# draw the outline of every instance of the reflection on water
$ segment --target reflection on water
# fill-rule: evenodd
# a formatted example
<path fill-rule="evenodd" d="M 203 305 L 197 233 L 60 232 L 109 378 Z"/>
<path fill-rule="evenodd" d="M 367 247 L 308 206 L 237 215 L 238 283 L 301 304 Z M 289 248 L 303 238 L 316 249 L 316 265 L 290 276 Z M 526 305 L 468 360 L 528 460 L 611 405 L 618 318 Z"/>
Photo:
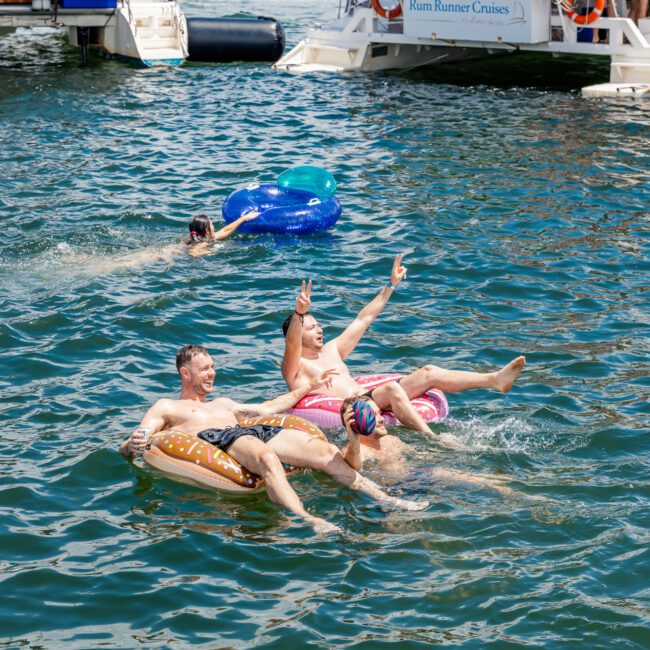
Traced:
<path fill-rule="evenodd" d="M 467 77 L 434 82 L 431 70 L 395 75 L 305 77 L 275 73 L 266 65 L 197 66 L 144 71 L 94 57 L 86 68 L 58 33 L 22 34 L 0 39 L 0 169 L 0 406 L 4 420 L 0 448 L 0 563 L 3 586 L 0 644 L 55 647 L 216 646 L 222 647 L 374 645 L 385 642 L 416 648 L 427 644 L 644 647 L 648 620 L 638 576 L 646 576 L 647 408 L 647 111 L 643 103 L 587 100 L 565 89 L 566 71 L 512 82 L 496 67 L 478 85 Z M 394 253 L 405 251 L 409 275 L 349 359 L 353 373 L 409 371 L 427 363 L 462 369 L 490 369 L 525 353 L 528 365 L 510 394 L 476 391 L 450 396 L 450 418 L 432 428 L 431 439 L 395 428 L 411 448 L 403 473 L 388 475 L 379 465 L 366 473 L 394 495 L 431 501 L 425 513 L 388 512 L 313 471 L 291 480 L 309 511 L 337 522 L 345 534 L 326 539 L 274 507 L 264 495 L 233 496 L 187 487 L 121 458 L 115 448 L 155 400 L 178 393 L 174 356 L 180 344 L 207 344 L 218 366 L 215 392 L 243 401 L 260 401 L 281 392 L 282 323 L 302 278 L 313 278 L 313 308 L 329 338 L 337 335 L 387 280 Z M 269 181 L 297 163 L 323 165 L 335 175 L 344 212 L 334 231 L 307 239 L 235 235 L 204 258 L 191 258 L 178 246 L 191 213 L 206 212 L 219 223 L 221 202 L 234 189 L 255 180 Z M 336 14 L 336 8 L 246 0 L 237 9 L 280 17 L 293 44 L 309 24 Z M 222 0 L 185 6 L 189 15 L 232 11 Z M 438 443 L 441 433 L 464 445 L 450 451 Z"/>

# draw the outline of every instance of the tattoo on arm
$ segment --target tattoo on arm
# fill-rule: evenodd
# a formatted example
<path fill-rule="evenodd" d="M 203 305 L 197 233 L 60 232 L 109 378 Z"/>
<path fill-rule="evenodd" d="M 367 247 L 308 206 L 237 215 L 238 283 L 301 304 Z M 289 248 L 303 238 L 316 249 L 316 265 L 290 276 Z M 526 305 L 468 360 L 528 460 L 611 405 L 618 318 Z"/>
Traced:
<path fill-rule="evenodd" d="M 245 408 L 241 408 L 236 411 L 236 415 L 245 418 L 259 416 L 263 414 L 260 411 L 250 407 Z"/>

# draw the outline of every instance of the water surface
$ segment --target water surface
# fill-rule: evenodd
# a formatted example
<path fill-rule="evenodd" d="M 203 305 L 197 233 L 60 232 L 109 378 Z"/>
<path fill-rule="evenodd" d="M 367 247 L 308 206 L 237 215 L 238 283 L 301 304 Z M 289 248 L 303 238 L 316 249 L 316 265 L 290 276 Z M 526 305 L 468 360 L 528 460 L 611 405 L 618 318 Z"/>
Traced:
<path fill-rule="evenodd" d="M 541 85 L 434 83 L 428 74 L 306 77 L 275 73 L 265 65 L 190 65 L 176 69 L 140 70 L 94 57 L 86 68 L 58 33 L 20 33 L 0 40 L 0 218 L 0 405 L 3 424 L 0 445 L 1 647 L 292 647 L 417 648 L 438 644 L 468 648 L 648 647 L 649 410 L 648 405 L 648 140 L 650 113 L 646 102 L 588 100 L 548 79 Z M 307 473 L 292 482 L 310 511 L 338 523 L 346 534 L 324 538 L 271 505 L 264 495 L 230 496 L 183 486 L 121 458 L 115 449 L 155 399 L 176 394 L 175 351 L 188 341 L 208 345 L 217 363 L 217 391 L 239 400 L 264 400 L 284 390 L 279 371 L 284 313 L 290 311 L 301 279 L 312 277 L 314 307 L 328 337 L 335 336 L 386 281 L 395 252 L 407 252 L 408 277 L 349 361 L 355 372 L 410 371 L 428 362 L 460 369 L 492 369 L 523 353 L 529 365 L 509 395 L 480 391 L 450 396 L 451 416 L 426 440 L 410 431 L 396 431 L 414 448 L 409 473 L 393 478 L 370 466 L 367 474 L 393 494 L 432 501 L 424 513 L 387 513 L 320 474 Z M 254 180 L 269 181 L 294 164 L 319 164 L 335 174 L 345 212 L 331 233 L 299 239 L 239 235 L 220 245 L 216 255 L 195 259 L 173 253 L 190 215 L 203 210 L 216 218 L 227 193 Z M 242 2 L 240 9 L 280 18 L 293 45 L 309 24 L 335 16 L 337 8 L 292 2 Z M 512 494 L 456 480 L 451 472 L 497 475 Z M 188 15 L 228 13 L 228 3 L 187 2 Z M 446 451 L 434 439 L 442 432 L 465 444 L 466 451 Z"/>

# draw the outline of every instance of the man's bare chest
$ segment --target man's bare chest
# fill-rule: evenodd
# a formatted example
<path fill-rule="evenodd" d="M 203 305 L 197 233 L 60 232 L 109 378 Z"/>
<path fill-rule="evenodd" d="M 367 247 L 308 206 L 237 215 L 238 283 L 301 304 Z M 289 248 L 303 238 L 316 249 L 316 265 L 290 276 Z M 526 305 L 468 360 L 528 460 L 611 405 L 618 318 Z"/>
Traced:
<path fill-rule="evenodd" d="M 199 404 L 193 404 L 183 405 L 175 414 L 176 417 L 172 418 L 172 426 L 181 428 L 189 433 L 209 428 L 218 428 L 236 425 L 237 421 L 235 415 L 229 410 L 218 408 L 211 404 Z"/>
<path fill-rule="evenodd" d="M 319 374 L 325 370 L 332 368 L 338 369 L 347 373 L 347 366 L 336 351 L 332 351 L 326 349 L 316 358 L 311 359 L 302 357 L 301 362 L 301 369 L 306 373 L 312 375 Z"/>

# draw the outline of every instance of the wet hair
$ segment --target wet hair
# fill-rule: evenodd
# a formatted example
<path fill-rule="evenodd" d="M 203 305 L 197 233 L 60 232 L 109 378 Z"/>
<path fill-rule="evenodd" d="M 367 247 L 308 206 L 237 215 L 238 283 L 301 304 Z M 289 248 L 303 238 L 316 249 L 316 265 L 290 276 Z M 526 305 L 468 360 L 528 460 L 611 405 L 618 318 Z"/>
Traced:
<path fill-rule="evenodd" d="M 190 233 L 187 242 L 186 242 L 188 246 L 208 241 L 208 235 L 210 227 L 210 218 L 204 214 L 200 214 L 192 217 L 192 218 L 188 225 Z"/>
<path fill-rule="evenodd" d="M 344 399 L 341 405 L 340 410 L 340 415 L 342 423 L 343 421 L 343 415 L 347 408 L 352 406 L 355 402 L 359 400 L 363 401 L 367 403 L 370 402 L 370 398 L 366 395 L 362 395 L 358 396 L 355 396 Z"/>
<path fill-rule="evenodd" d="M 198 345 L 186 345 L 179 350 L 176 356 L 176 366 L 179 373 L 181 368 L 189 365 L 194 357 L 202 355 L 210 356 L 208 351 L 205 347 Z"/>
<path fill-rule="evenodd" d="M 287 317 L 283 323 L 282 328 L 283 336 L 286 338 L 289 327 L 294 316 L 299 315 L 295 311 Z M 301 315 L 300 314 L 301 322 L 303 322 L 305 316 L 310 315 L 311 317 L 311 312 L 307 312 Z"/>

